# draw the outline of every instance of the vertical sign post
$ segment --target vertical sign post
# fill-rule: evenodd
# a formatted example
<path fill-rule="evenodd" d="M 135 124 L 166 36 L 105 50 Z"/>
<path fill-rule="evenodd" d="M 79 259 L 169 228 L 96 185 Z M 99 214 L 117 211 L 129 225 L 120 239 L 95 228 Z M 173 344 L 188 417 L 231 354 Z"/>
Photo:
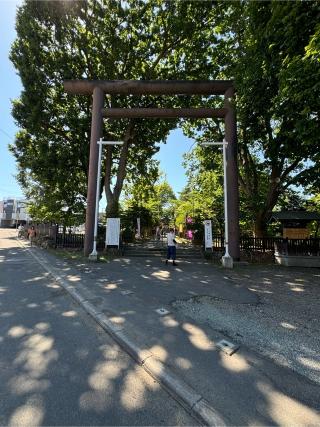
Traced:
<path fill-rule="evenodd" d="M 205 250 L 208 249 L 212 249 L 213 245 L 212 236 L 212 229 L 211 220 L 206 220 L 204 221 L 205 237 Z"/>
<path fill-rule="evenodd" d="M 120 241 L 120 218 L 107 218 L 106 243 L 105 241 L 106 247 L 111 246 L 118 246 L 119 249 Z"/>

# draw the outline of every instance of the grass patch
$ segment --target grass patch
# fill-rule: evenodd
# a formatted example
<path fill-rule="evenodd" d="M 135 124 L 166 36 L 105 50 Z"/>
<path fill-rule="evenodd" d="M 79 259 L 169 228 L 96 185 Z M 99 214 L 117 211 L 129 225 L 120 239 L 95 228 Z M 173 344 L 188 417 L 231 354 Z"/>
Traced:
<path fill-rule="evenodd" d="M 83 255 L 83 251 L 69 249 L 63 248 L 59 248 L 57 249 L 48 249 L 49 252 L 61 258 L 69 260 L 85 261 L 88 259 Z"/>
<path fill-rule="evenodd" d="M 47 250 L 52 254 L 57 256 L 65 260 L 69 260 L 80 261 L 84 263 L 89 263 L 92 261 L 89 261 L 88 257 L 84 257 L 83 250 L 79 250 L 68 248 L 61 248 L 53 249 L 51 248 Z M 114 254 L 108 253 L 104 253 L 100 252 L 98 256 L 98 262 L 105 262 L 103 263 L 109 262 L 114 258 L 120 256 Z"/>
<path fill-rule="evenodd" d="M 104 253 L 100 254 L 99 253 L 98 260 L 100 262 L 110 262 L 113 258 L 117 257 L 115 255 Z"/>

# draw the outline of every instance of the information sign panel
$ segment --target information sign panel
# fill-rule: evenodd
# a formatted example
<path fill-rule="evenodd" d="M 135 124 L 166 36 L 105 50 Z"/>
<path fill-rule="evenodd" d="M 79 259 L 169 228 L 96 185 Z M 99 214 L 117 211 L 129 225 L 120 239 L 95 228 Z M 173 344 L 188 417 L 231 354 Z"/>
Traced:
<path fill-rule="evenodd" d="M 107 218 L 106 240 L 106 247 L 109 246 L 118 246 L 119 248 L 120 234 L 120 218 Z"/>

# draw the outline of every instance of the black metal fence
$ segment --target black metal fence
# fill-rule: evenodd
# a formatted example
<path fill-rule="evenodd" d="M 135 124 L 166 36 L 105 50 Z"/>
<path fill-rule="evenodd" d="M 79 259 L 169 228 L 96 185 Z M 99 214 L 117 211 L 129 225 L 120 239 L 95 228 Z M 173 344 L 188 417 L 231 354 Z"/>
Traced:
<path fill-rule="evenodd" d="M 255 237 L 241 236 L 240 241 L 240 250 L 245 253 L 256 252 L 263 253 L 274 252 L 276 249 L 280 254 L 297 255 L 320 255 L 320 238 L 300 239 L 285 239 L 278 237 L 267 237 L 259 238 Z M 82 249 L 84 246 L 84 234 L 80 233 L 73 233 L 71 229 L 66 229 L 60 226 L 45 224 L 35 225 L 37 236 L 47 236 L 52 242 L 53 246 L 61 248 L 67 248 Z M 224 247 L 224 236 L 220 235 L 213 235 L 213 251 L 215 252 L 223 251 Z M 98 249 L 104 249 L 105 245 L 104 240 L 104 236 L 100 235 L 98 239 L 97 246 Z"/>
<path fill-rule="evenodd" d="M 297 254 L 306 255 L 320 255 L 320 238 L 300 239 L 286 239 L 279 237 L 265 237 L 261 238 L 242 236 L 240 238 L 240 250 L 242 251 L 263 252 L 261 253 L 270 252 L 274 252 L 275 248 L 279 253 L 299 255 Z M 213 250 L 221 251 L 224 247 L 224 237 L 215 235 L 213 237 Z"/>
<path fill-rule="evenodd" d="M 51 241 L 53 246 L 57 248 L 65 248 L 82 249 L 84 246 L 84 233 L 73 233 L 71 229 L 56 225 L 44 224 L 35 224 L 36 234 L 38 238 L 43 238 L 47 237 Z M 99 236 L 97 243 L 97 249 L 104 249 L 105 245 L 103 236 Z"/>
<path fill-rule="evenodd" d="M 56 247 L 71 248 L 78 248 L 80 249 L 84 247 L 84 234 L 66 233 L 57 233 L 56 236 L 55 243 Z"/>
<path fill-rule="evenodd" d="M 283 241 L 283 238 L 267 237 L 260 238 L 244 236 L 240 236 L 240 250 L 248 250 L 265 252 L 268 251 L 273 251 L 274 249 L 275 242 Z M 213 250 L 222 250 L 224 247 L 224 236 L 218 235 L 213 235 Z"/>
<path fill-rule="evenodd" d="M 75 248 L 82 249 L 84 246 L 84 239 L 85 235 L 83 234 L 70 233 L 66 232 L 67 233 L 57 233 L 56 236 L 55 245 L 56 247 L 65 248 L 72 248 L 77 249 Z M 98 237 L 97 244 L 97 249 L 104 249 L 105 247 L 105 242 L 103 237 Z"/>

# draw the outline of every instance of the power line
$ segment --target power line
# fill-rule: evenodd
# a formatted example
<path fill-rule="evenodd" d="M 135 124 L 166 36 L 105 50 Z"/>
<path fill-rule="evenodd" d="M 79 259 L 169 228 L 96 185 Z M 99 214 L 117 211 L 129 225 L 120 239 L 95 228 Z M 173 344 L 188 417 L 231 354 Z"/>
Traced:
<path fill-rule="evenodd" d="M 14 141 L 12 136 L 9 135 L 6 131 L 1 128 L 0 127 L 0 131 L 5 135 L 12 141 Z"/>
<path fill-rule="evenodd" d="M 189 148 L 189 151 L 188 149 L 187 154 L 191 151 L 192 147 L 198 142 L 196 141 L 194 141 Z"/>

